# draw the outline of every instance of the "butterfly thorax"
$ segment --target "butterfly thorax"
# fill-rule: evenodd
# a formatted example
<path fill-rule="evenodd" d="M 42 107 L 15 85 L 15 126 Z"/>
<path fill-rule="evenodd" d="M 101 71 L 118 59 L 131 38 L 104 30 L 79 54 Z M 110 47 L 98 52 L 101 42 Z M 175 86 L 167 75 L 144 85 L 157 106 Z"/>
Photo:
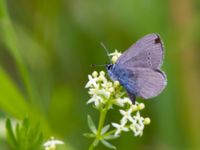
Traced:
<path fill-rule="evenodd" d="M 132 77 L 137 78 L 135 73 L 134 72 L 129 70 L 130 69 L 126 69 L 122 68 L 116 63 L 117 64 L 111 64 L 106 66 L 108 74 L 109 74 L 110 78 L 114 81 L 119 81 L 122 86 L 126 89 L 126 91 L 132 94 L 137 94 L 137 90 L 135 88 L 135 81 L 131 79 L 133 79 L 134 78 Z"/>
<path fill-rule="evenodd" d="M 114 81 L 118 80 L 120 82 L 125 79 L 128 79 L 131 75 L 132 77 L 133 72 L 130 71 L 126 69 L 122 68 L 116 63 L 117 64 L 110 64 L 106 66 L 107 71 L 111 79 Z"/>

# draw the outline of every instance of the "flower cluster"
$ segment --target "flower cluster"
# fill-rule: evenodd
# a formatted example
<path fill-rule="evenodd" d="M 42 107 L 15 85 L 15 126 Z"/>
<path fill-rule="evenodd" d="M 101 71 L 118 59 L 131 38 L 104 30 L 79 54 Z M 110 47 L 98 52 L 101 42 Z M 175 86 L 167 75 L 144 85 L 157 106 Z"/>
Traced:
<path fill-rule="evenodd" d="M 119 110 L 122 116 L 122 119 L 120 120 L 120 124 L 114 123 L 112 123 L 113 127 L 117 128 L 116 129 L 115 136 L 119 135 L 122 131 L 126 131 L 124 132 L 131 130 L 134 134 L 136 136 L 142 136 L 144 128 L 144 125 L 148 125 L 150 122 L 150 118 L 145 118 L 141 116 L 140 115 L 140 110 L 144 109 L 145 105 L 142 103 L 135 102 L 137 103 L 135 104 L 131 104 L 129 108 L 130 109 L 124 110 Z"/>
<path fill-rule="evenodd" d="M 112 99 L 116 101 L 113 101 L 117 104 L 122 106 L 127 102 L 131 103 L 129 99 L 121 98 L 121 94 L 122 95 L 120 91 L 122 91 L 122 89 L 119 85 L 119 83 L 118 81 L 112 82 L 108 80 L 105 76 L 105 72 L 103 71 L 102 71 L 99 73 L 98 74 L 95 70 L 92 74 L 93 75 L 88 75 L 89 80 L 85 87 L 90 89 L 88 93 L 92 96 L 91 97 L 88 101 L 87 104 L 94 103 L 95 107 L 97 108 L 101 108 L 106 105 L 109 100 Z"/>
<path fill-rule="evenodd" d="M 88 93 L 92 96 L 91 97 L 87 102 L 87 104 L 93 103 L 95 107 L 95 108 L 100 109 L 104 107 L 104 106 L 108 104 L 111 105 L 108 107 L 112 108 L 114 104 L 115 105 L 120 106 L 118 107 L 125 108 L 119 110 L 121 114 L 123 116 L 119 124 L 115 123 L 112 123 L 113 127 L 117 128 L 116 129 L 115 136 L 119 135 L 122 131 L 129 131 L 129 130 L 133 131 L 134 135 L 136 136 L 140 136 L 143 134 L 144 126 L 150 123 L 150 119 L 149 118 L 145 118 L 140 115 L 140 111 L 146 106 L 142 103 L 135 102 L 137 103 L 133 104 L 132 104 L 131 100 L 125 95 L 126 93 L 120 85 L 118 81 L 113 82 L 108 80 L 105 76 L 105 72 L 103 70 L 99 73 L 95 71 L 90 75 L 88 76 L 89 80 L 85 87 L 90 89 Z M 129 109 L 124 109 L 127 108 Z"/>
<path fill-rule="evenodd" d="M 96 131 L 96 126 L 95 128 L 93 124 L 92 126 L 94 127 L 90 127 L 93 131 L 94 134 L 87 134 L 89 138 L 90 137 L 94 137 L 96 136 L 96 140 L 100 139 L 103 144 L 108 147 L 112 147 L 114 145 L 112 145 L 106 141 L 104 141 L 110 137 L 119 137 L 122 131 L 123 132 L 132 131 L 134 134 L 134 136 L 142 136 L 145 125 L 149 124 L 150 123 L 150 119 L 149 118 L 145 118 L 141 116 L 140 111 L 144 109 L 145 105 L 136 101 L 134 105 L 127 95 L 125 91 L 118 81 L 112 81 L 108 79 L 107 80 L 106 73 L 103 71 L 99 71 L 101 72 L 94 71 L 91 75 L 87 75 L 89 80 L 84 88 L 88 88 L 89 90 L 88 92 L 90 96 L 90 98 L 87 102 L 87 104 L 93 104 L 100 112 L 104 111 L 108 111 L 108 110 L 113 108 L 113 106 L 117 106 L 121 109 L 119 111 L 122 116 L 121 120 L 117 123 L 111 123 L 114 128 L 112 131 L 107 132 L 108 128 L 106 126 L 102 129 L 107 128 L 106 133 L 103 134 L 105 135 L 100 135 L 101 137 L 97 137 L 98 135 L 101 131 Z M 115 52 L 108 55 L 113 56 L 111 57 L 112 63 L 115 63 L 120 56 L 122 54 L 116 51 Z M 90 118 L 89 122 L 93 122 Z M 89 126 L 91 126 L 91 123 L 90 124 Z M 108 136 L 107 138 L 105 137 Z"/>

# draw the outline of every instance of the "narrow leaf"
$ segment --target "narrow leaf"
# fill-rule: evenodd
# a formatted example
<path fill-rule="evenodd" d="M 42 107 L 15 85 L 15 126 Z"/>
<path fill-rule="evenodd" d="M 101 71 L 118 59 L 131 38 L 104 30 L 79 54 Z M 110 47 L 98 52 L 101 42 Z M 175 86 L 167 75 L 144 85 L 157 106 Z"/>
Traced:
<path fill-rule="evenodd" d="M 118 135 L 109 135 L 103 138 L 106 140 L 111 140 L 121 137 Z"/>
<path fill-rule="evenodd" d="M 87 118 L 88 120 L 88 125 L 91 131 L 92 131 L 95 135 L 97 130 L 94 123 L 91 117 L 90 116 L 89 114 Z"/>
<path fill-rule="evenodd" d="M 102 139 L 101 141 L 103 145 L 107 147 L 108 148 L 117 150 L 116 149 L 116 147 L 105 140 Z"/>
<path fill-rule="evenodd" d="M 104 126 L 101 132 L 101 135 L 105 134 L 109 129 L 110 127 L 110 125 L 105 125 L 107 126 Z"/>
<path fill-rule="evenodd" d="M 95 140 L 93 144 L 96 148 L 97 144 L 98 146 L 99 140 Z"/>
<path fill-rule="evenodd" d="M 16 139 L 13 131 L 11 122 L 9 118 L 6 120 L 6 127 L 7 135 L 7 139 L 10 144 L 13 148 L 17 148 L 18 147 L 17 140 Z"/>
<path fill-rule="evenodd" d="M 94 134 L 90 133 L 85 133 L 82 135 L 88 138 L 94 138 L 96 136 Z"/>

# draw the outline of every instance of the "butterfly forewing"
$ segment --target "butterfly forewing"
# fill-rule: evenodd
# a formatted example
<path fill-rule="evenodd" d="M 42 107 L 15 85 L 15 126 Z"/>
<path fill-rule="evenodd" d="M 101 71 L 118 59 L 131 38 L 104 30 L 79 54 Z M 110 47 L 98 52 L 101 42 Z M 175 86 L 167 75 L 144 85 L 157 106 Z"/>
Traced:
<path fill-rule="evenodd" d="M 155 69 L 160 68 L 161 64 L 162 66 L 163 56 L 163 45 L 159 35 L 157 34 L 148 34 L 139 40 L 134 44 L 125 52 L 123 53 L 119 59 L 118 58 L 117 64 L 129 67 L 136 67 L 153 68 Z"/>

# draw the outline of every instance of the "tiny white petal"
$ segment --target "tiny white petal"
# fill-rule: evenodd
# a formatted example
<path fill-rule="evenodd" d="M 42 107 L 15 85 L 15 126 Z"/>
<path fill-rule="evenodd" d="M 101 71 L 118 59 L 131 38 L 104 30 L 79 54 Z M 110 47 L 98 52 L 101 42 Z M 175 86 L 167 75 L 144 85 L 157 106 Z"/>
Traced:
<path fill-rule="evenodd" d="M 119 110 L 122 115 L 125 115 L 126 111 L 122 110 Z"/>
<path fill-rule="evenodd" d="M 130 130 L 126 127 L 125 128 L 125 123 L 118 124 L 116 123 L 112 123 L 113 127 L 117 128 L 116 129 L 116 131 L 114 135 L 117 136 L 118 135 L 123 131 L 127 132 L 128 131 Z"/>
<path fill-rule="evenodd" d="M 118 128 L 120 125 L 116 123 L 112 123 L 113 127 Z"/>

